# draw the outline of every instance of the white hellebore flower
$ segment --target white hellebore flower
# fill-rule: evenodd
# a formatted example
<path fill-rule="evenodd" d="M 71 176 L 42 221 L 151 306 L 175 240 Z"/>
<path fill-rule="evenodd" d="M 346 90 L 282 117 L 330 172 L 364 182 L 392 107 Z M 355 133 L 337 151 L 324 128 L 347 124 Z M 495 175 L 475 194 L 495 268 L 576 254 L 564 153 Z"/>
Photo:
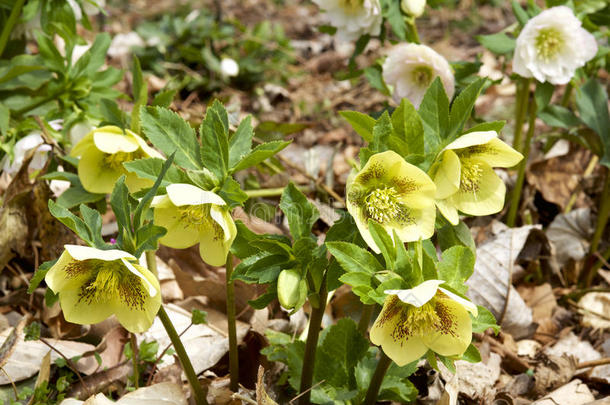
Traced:
<path fill-rule="evenodd" d="M 402 98 L 407 98 L 417 109 L 422 102 L 425 92 L 436 77 L 439 76 L 450 100 L 454 93 L 454 77 L 450 66 L 446 59 L 428 46 L 410 43 L 397 45 L 391 48 L 382 67 L 384 83 L 393 86 L 393 98 L 398 104 Z"/>
<path fill-rule="evenodd" d="M 45 166 L 47 159 L 48 152 L 52 149 L 50 145 L 45 144 L 42 136 L 38 133 L 32 133 L 17 141 L 13 148 L 14 156 L 11 163 L 10 156 L 5 156 L 2 161 L 2 170 L 8 174 L 13 174 L 19 171 L 26 156 L 31 150 L 35 149 L 36 151 L 33 158 L 30 163 L 29 168 L 35 170 L 40 170 Z"/>
<path fill-rule="evenodd" d="M 111 58 L 118 58 L 123 57 L 127 55 L 131 52 L 131 48 L 136 47 L 143 47 L 145 44 L 144 40 L 135 32 L 131 32 L 126 34 L 118 34 L 113 38 L 111 43 L 107 52 Z"/>
<path fill-rule="evenodd" d="M 528 21 L 518 37 L 514 54 L 513 67 L 514 72 L 524 77 L 532 77 L 541 82 L 549 82 L 556 85 L 568 83 L 574 74 L 575 70 L 594 57 L 598 48 L 594 36 L 581 27 L 581 23 L 575 16 L 571 9 L 565 6 L 556 6 L 543 11 L 538 15 Z"/>
<path fill-rule="evenodd" d="M 379 0 L 313 0 L 324 12 L 324 19 L 331 25 L 337 28 L 336 34 L 337 40 L 348 42 L 356 41 L 361 36 L 367 34 L 375 36 L 380 34 L 382 18 L 381 9 Z"/>
<path fill-rule="evenodd" d="M 426 5 L 426 0 L 401 0 L 401 7 L 403 12 L 412 17 L 416 18 L 420 16 L 424 13 Z"/>
<path fill-rule="evenodd" d="M 477 317 L 477 307 L 469 301 L 441 287 L 443 280 L 427 280 L 411 289 L 401 290 L 385 290 L 387 295 L 382 309 L 370 332 L 370 338 L 373 344 L 382 346 L 383 350 L 397 365 L 402 366 L 417 360 L 430 350 L 443 356 L 461 356 L 466 350 L 472 341 L 472 322 L 468 312 Z"/>
<path fill-rule="evenodd" d="M 220 68 L 223 75 L 227 77 L 233 77 L 238 75 L 239 73 L 239 66 L 236 61 L 230 58 L 223 58 L 220 63 Z"/>

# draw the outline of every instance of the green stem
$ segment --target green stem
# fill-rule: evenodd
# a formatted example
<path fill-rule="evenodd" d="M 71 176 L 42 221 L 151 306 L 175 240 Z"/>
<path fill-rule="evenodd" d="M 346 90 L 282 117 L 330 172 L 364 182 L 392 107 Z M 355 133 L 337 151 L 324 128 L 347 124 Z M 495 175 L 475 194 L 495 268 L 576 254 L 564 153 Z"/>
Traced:
<path fill-rule="evenodd" d="M 163 306 L 161 305 L 157 314 L 163 325 L 169 337 L 176 352 L 191 388 L 196 405 L 207 405 L 206 396 L 200 384 L 191 362 L 179 336 L 172 323 Z M 154 251 L 146 251 L 147 267 L 153 274 L 157 275 L 157 271 L 156 260 Z"/>
<path fill-rule="evenodd" d="M 535 130 L 535 123 L 537 111 L 537 107 L 535 99 L 533 97 L 530 102 L 530 106 L 528 126 L 523 153 L 524 158 L 520 163 L 518 167 L 518 174 L 515 186 L 511 195 L 511 203 L 507 218 L 507 225 L 512 228 L 515 224 L 515 223 L 525 177 L 525 171 L 527 166 L 532 140 Z"/>
<path fill-rule="evenodd" d="M 574 88 L 572 83 L 570 80 L 566 86 L 564 93 L 560 102 L 561 106 L 566 107 L 567 107 L 568 104 L 570 100 L 573 89 Z"/>
<path fill-rule="evenodd" d="M 585 286 L 590 286 L 595 277 L 597 273 L 604 265 L 606 263 L 610 260 L 610 247 L 602 255 L 601 259 L 598 259 L 595 263 L 591 268 L 585 278 Z"/>
<path fill-rule="evenodd" d="M 7 21 L 0 35 L 0 58 L 5 50 L 9 37 L 21 14 L 22 8 L 26 0 L 17 0 L 13 6 L 11 12 Z"/>
<path fill-rule="evenodd" d="M 591 241 L 590 250 L 590 254 L 593 255 L 598 250 L 600 242 L 609 219 L 610 213 L 610 170 L 606 167 L 604 171 L 605 176 L 603 189 L 600 198 L 600 203 L 595 231 Z"/>
<path fill-rule="evenodd" d="M 229 351 L 230 385 L 230 389 L 235 392 L 238 392 L 239 372 L 238 351 L 237 344 L 236 323 L 234 281 L 231 279 L 233 270 L 233 259 L 230 251 L 227 256 L 226 267 L 226 308 L 228 324 Z"/>
<path fill-rule="evenodd" d="M 374 304 L 366 305 L 368 304 L 363 304 L 361 315 L 358 325 L 358 329 L 364 336 L 366 333 L 369 325 L 374 311 L 375 306 Z"/>
<path fill-rule="evenodd" d="M 411 36 L 410 41 L 414 43 L 419 44 L 421 43 L 420 40 L 415 22 L 415 18 L 411 17 L 405 17 L 405 21 L 409 29 L 409 31 L 412 35 Z"/>
<path fill-rule="evenodd" d="M 531 79 L 521 78 L 521 79 L 517 86 L 517 97 L 515 109 L 515 124 L 513 142 L 513 148 L 518 151 L 521 151 L 521 147 L 523 126 L 528 107 L 529 94 L 529 90 Z"/>
<path fill-rule="evenodd" d="M 136 337 L 135 333 L 130 333 L 130 340 L 132 352 L 133 374 L 134 386 L 137 390 L 139 387 L 139 378 L 138 355 L 139 355 Z"/>
<path fill-rule="evenodd" d="M 315 308 L 312 304 L 312 310 L 306 343 L 299 391 L 300 395 L 298 405 L 309 405 L 310 401 L 311 389 L 313 378 L 317 345 L 322 321 L 326 306 L 327 297 L 327 293 L 325 285 L 325 281 L 323 281 L 319 296 L 318 304 Z"/>
<path fill-rule="evenodd" d="M 381 356 L 378 363 L 368 388 L 366 396 L 363 405 L 373 405 L 376 403 L 378 394 L 385 375 L 388 369 L 391 364 L 392 360 L 380 349 Z"/>

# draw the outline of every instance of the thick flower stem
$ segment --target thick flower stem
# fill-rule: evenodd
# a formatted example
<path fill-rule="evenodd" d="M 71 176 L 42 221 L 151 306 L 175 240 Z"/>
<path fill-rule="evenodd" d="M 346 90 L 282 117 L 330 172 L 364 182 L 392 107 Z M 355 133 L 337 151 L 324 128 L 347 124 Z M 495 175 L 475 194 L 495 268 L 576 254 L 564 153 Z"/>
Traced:
<path fill-rule="evenodd" d="M 385 375 L 388 369 L 392 362 L 392 360 L 380 349 L 381 356 L 378 363 L 368 388 L 366 396 L 364 400 L 363 405 L 374 405 L 377 401 L 377 397 L 379 392 Z"/>
<path fill-rule="evenodd" d="M 228 327 L 229 349 L 230 386 L 231 391 L 238 392 L 239 372 L 238 352 L 237 343 L 236 325 L 235 302 L 234 283 L 231 279 L 233 268 L 233 261 L 232 254 L 229 252 L 227 256 L 226 267 L 226 297 Z"/>
<path fill-rule="evenodd" d="M 364 335 L 365 335 L 371 320 L 374 311 L 375 305 L 373 304 L 368 305 L 363 303 L 361 315 L 358 325 L 358 330 Z"/>
<path fill-rule="evenodd" d="M 206 396 L 200 384 L 191 362 L 179 336 L 163 306 L 161 305 L 157 314 L 163 325 L 167 333 L 179 359 L 183 370 L 191 387 L 193 396 L 197 405 L 207 405 Z M 157 275 L 157 271 L 156 260 L 154 251 L 146 251 L 147 268 L 154 274 Z"/>
<path fill-rule="evenodd" d="M 133 375 L 134 382 L 134 386 L 137 390 L 139 387 L 139 375 L 138 356 L 139 356 L 136 336 L 134 333 L 130 333 L 130 341 L 132 352 Z"/>
<path fill-rule="evenodd" d="M 530 102 L 528 129 L 526 136 L 523 152 L 522 153 L 524 157 L 518 167 L 518 176 L 513 190 L 511 196 L 511 202 L 507 218 L 507 225 L 512 228 L 515 224 L 525 177 L 525 173 L 529 157 L 532 140 L 535 130 L 535 123 L 537 112 L 537 107 L 535 99 L 532 98 Z"/>
<path fill-rule="evenodd" d="M 609 220 L 610 214 L 610 195 L 610 169 L 605 168 L 604 172 L 605 176 L 603 189 L 601 195 L 596 226 L 591 242 L 589 252 L 591 256 L 594 256 L 598 250 L 601 240 Z M 585 280 L 585 286 L 590 286 L 597 273 L 598 267 L 593 265 L 589 270 Z"/>
<path fill-rule="evenodd" d="M 11 12 L 7 21 L 0 35 L 0 58 L 5 50 L 10 35 L 20 16 L 25 0 L 17 0 L 13 6 Z"/>
<path fill-rule="evenodd" d="M 303 362 L 303 366 L 300 384 L 300 396 L 298 405 L 309 405 L 314 371 L 316 352 L 321 325 L 326 306 L 327 293 L 324 281 L 319 294 L 318 307 L 312 307 L 312 311 L 308 331 Z"/>
<path fill-rule="evenodd" d="M 409 31 L 411 35 L 410 36 L 409 41 L 418 44 L 420 44 L 420 40 L 415 22 L 415 18 L 409 17 L 405 17 L 405 21 L 408 27 Z"/>
<path fill-rule="evenodd" d="M 521 78 L 520 82 L 517 85 L 517 97 L 515 109 L 516 116 L 515 121 L 513 144 L 513 148 L 521 153 L 522 147 L 522 135 L 523 125 L 528 108 L 529 90 L 531 79 Z"/>

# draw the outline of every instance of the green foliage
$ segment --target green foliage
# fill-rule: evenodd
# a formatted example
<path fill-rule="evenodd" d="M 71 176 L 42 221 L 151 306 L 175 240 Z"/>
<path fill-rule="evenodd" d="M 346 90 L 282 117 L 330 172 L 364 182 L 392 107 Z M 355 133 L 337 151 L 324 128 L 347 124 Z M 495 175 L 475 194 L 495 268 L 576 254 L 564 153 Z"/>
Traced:
<path fill-rule="evenodd" d="M 599 153 L 601 157 L 600 163 L 610 168 L 610 117 L 607 104 L 608 96 L 603 86 L 595 78 L 591 78 L 580 88 L 576 95 L 576 102 L 581 120 L 598 135 L 604 149 Z"/>
<path fill-rule="evenodd" d="M 504 33 L 495 33 L 497 34 L 485 35 L 481 35 L 476 37 L 480 44 L 492 52 L 496 54 L 507 54 L 513 52 L 516 45 L 516 40 L 510 37 Z"/>

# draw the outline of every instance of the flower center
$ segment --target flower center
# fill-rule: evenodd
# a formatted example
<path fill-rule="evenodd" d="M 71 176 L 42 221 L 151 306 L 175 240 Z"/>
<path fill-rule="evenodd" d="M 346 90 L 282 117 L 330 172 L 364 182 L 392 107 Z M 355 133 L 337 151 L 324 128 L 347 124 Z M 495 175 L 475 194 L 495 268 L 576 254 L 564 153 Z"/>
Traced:
<path fill-rule="evenodd" d="M 535 45 L 538 56 L 547 61 L 555 57 L 561 50 L 564 44 L 564 39 L 562 33 L 557 28 L 551 27 L 543 28 L 539 30 L 535 39 Z"/>
<path fill-rule="evenodd" d="M 90 278 L 81 285 L 79 295 L 79 302 L 83 302 L 87 304 L 96 303 L 106 303 L 118 297 L 123 304 L 133 308 L 143 309 L 145 298 L 148 294 L 142 285 L 142 280 L 137 276 L 126 269 L 121 261 L 106 261 L 95 259 L 89 259 L 82 261 L 76 261 L 71 263 L 66 267 L 66 271 L 69 277 L 73 277 L 84 274 L 90 274 Z"/>
<path fill-rule="evenodd" d="M 480 181 L 482 177 L 483 173 L 483 169 L 480 164 L 473 162 L 462 161 L 461 170 L 460 189 L 464 192 L 469 192 L 476 193 L 480 188 Z"/>
<path fill-rule="evenodd" d="M 386 188 L 376 189 L 369 193 L 365 200 L 365 209 L 369 217 L 382 224 L 396 218 L 405 209 L 398 199 L 399 195 L 394 187 L 384 187 Z"/>
<path fill-rule="evenodd" d="M 178 209 L 181 220 L 191 227 L 199 229 L 210 228 L 213 230 L 216 239 L 222 238 L 224 234 L 222 227 L 215 221 L 211 217 L 210 212 L 211 204 L 202 204 L 200 205 L 187 205 L 178 207 Z"/>
<path fill-rule="evenodd" d="M 136 159 L 137 157 L 135 152 L 118 152 L 113 154 L 105 154 L 105 157 L 103 159 L 103 165 L 108 168 L 112 170 L 118 170 L 123 168 L 122 163 Z"/>
<path fill-rule="evenodd" d="M 340 7 L 349 12 L 353 12 L 357 11 L 361 9 L 364 2 L 364 0 L 340 0 L 339 3 Z"/>
<path fill-rule="evenodd" d="M 431 67 L 426 65 L 422 65 L 417 67 L 412 70 L 411 75 L 412 81 L 417 85 L 421 87 L 427 87 L 430 83 L 434 77 L 434 72 Z"/>

